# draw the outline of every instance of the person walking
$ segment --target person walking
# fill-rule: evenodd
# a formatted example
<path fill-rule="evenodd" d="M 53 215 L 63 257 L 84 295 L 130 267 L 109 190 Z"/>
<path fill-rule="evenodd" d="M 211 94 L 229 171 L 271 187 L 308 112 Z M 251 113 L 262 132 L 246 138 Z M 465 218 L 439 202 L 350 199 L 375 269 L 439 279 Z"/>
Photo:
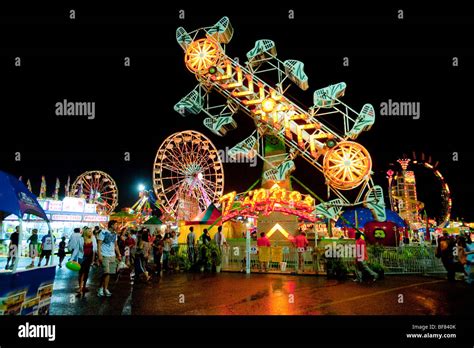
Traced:
<path fill-rule="evenodd" d="M 36 228 L 32 230 L 32 234 L 31 235 L 28 239 L 29 245 L 29 255 L 31 259 L 31 264 L 26 267 L 27 268 L 33 268 L 34 266 L 35 259 L 38 254 L 38 247 L 39 243 L 38 236 L 38 231 Z"/>
<path fill-rule="evenodd" d="M 83 297 L 88 290 L 86 286 L 91 266 L 94 260 L 95 256 L 97 252 L 97 241 L 94 235 L 92 230 L 89 228 L 84 228 L 81 240 L 79 240 L 79 258 L 81 267 L 80 268 L 78 278 L 79 284 L 78 295 Z"/>
<path fill-rule="evenodd" d="M 354 281 L 362 282 L 363 278 L 364 272 L 372 276 L 373 281 L 377 281 L 379 275 L 370 268 L 367 263 L 368 257 L 367 247 L 364 238 L 363 234 L 357 230 L 355 237 L 356 237 L 356 266 L 355 273 L 356 277 Z"/>
<path fill-rule="evenodd" d="M 447 272 L 447 278 L 449 282 L 455 282 L 455 270 L 454 255 L 453 253 L 456 246 L 454 239 L 449 237 L 449 234 L 445 231 L 442 236 L 439 237 L 438 241 L 438 245 L 435 253 L 436 257 L 440 258 Z"/>
<path fill-rule="evenodd" d="M 97 238 L 100 232 L 101 231 L 99 226 L 95 226 L 93 232 L 93 234 L 97 241 Z"/>
<path fill-rule="evenodd" d="M 15 262 L 19 251 L 18 247 L 19 243 L 19 226 L 15 226 L 15 231 L 11 234 L 10 239 L 9 248 L 6 266 L 5 267 L 6 270 L 14 268 Z M 11 265 L 10 264 L 10 260 L 11 262 L 12 260 Z"/>
<path fill-rule="evenodd" d="M 157 234 L 157 235 L 154 240 L 152 245 L 153 251 L 154 262 L 156 267 L 155 273 L 159 276 L 161 275 L 161 260 L 163 253 L 163 242 L 161 234 Z"/>
<path fill-rule="evenodd" d="M 131 233 L 131 231 L 127 231 L 126 235 L 125 244 L 125 262 L 128 267 L 130 267 L 131 263 L 131 258 L 132 250 L 135 245 L 135 241 L 132 236 Z"/>
<path fill-rule="evenodd" d="M 61 239 L 61 242 L 59 243 L 57 255 L 59 259 L 59 268 L 62 268 L 62 263 L 66 255 L 66 250 L 65 252 L 66 246 L 66 237 L 63 236 Z"/>
<path fill-rule="evenodd" d="M 78 261 L 79 249 L 78 251 L 79 246 L 79 242 L 81 237 L 81 232 L 80 228 L 74 228 L 73 232 L 70 237 L 68 243 L 68 250 L 69 250 L 71 254 L 70 261 Z"/>
<path fill-rule="evenodd" d="M 141 233 L 141 240 L 143 247 L 143 253 L 146 264 L 148 262 L 150 254 L 150 232 L 148 228 L 142 228 Z"/>
<path fill-rule="evenodd" d="M 171 255 L 177 255 L 179 250 L 179 241 L 178 239 L 179 235 L 180 234 L 175 231 L 172 231 L 171 234 Z"/>
<path fill-rule="evenodd" d="M 163 268 L 165 271 L 169 271 L 169 260 L 171 249 L 171 243 L 170 234 L 166 232 L 163 241 Z"/>
<path fill-rule="evenodd" d="M 468 233 L 466 237 L 466 245 L 465 249 L 466 259 L 465 269 L 466 275 L 466 283 L 469 284 L 473 284 L 474 282 L 474 266 L 473 268 L 474 262 L 474 244 L 472 241 L 470 234 Z"/>
<path fill-rule="evenodd" d="M 118 248 L 116 231 L 115 229 L 116 221 L 108 221 L 108 230 L 105 229 L 100 232 L 97 239 L 98 243 L 97 249 L 98 253 L 98 259 L 103 268 L 103 273 L 98 294 L 99 297 L 105 296 L 110 297 L 112 294 L 108 288 L 110 277 L 111 274 L 115 274 L 117 270 L 117 259 L 121 262 L 121 255 Z"/>
<path fill-rule="evenodd" d="M 143 233 L 139 235 L 138 240 L 137 247 L 135 255 L 135 275 L 136 279 L 138 279 L 143 275 L 146 281 L 148 281 L 151 279 L 146 268 L 145 243 L 148 243 L 143 240 L 144 233 L 143 235 Z M 147 238 L 147 236 L 145 233 L 145 238 Z"/>
<path fill-rule="evenodd" d="M 195 238 L 194 229 L 192 226 L 189 228 L 189 232 L 187 236 L 187 250 L 188 258 L 192 266 L 194 264 L 195 260 Z"/>
<path fill-rule="evenodd" d="M 40 258 L 38 263 L 38 267 L 40 267 L 42 262 L 43 258 L 46 258 L 45 266 L 47 266 L 49 263 L 50 258 L 52 253 L 54 241 L 54 237 L 52 235 L 50 231 L 49 230 L 48 234 L 44 235 L 42 239 L 41 250 Z"/>

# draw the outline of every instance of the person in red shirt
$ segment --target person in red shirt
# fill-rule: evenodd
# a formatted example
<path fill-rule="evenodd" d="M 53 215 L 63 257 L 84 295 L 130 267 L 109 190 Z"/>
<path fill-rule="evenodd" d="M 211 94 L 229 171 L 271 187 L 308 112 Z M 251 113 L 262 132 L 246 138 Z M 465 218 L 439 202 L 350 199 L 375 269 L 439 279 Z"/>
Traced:
<path fill-rule="evenodd" d="M 270 241 L 264 232 L 262 232 L 261 231 L 260 236 L 257 240 L 257 246 L 260 250 L 261 247 L 271 247 L 271 245 Z M 265 272 L 267 271 L 268 263 L 269 262 L 260 262 L 260 271 L 264 271 Z"/>
<path fill-rule="evenodd" d="M 270 241 L 264 232 L 262 232 L 261 231 L 260 236 L 257 240 L 257 246 L 260 247 L 270 247 L 271 245 Z"/>
<path fill-rule="evenodd" d="M 295 237 L 293 241 L 293 243 L 297 250 L 298 256 L 298 271 L 304 272 L 304 254 L 309 244 L 309 243 L 306 237 L 306 233 L 304 232 L 300 232 L 300 234 Z"/>
<path fill-rule="evenodd" d="M 355 271 L 356 277 L 354 281 L 362 282 L 364 273 L 368 273 L 372 277 L 373 281 L 378 280 L 378 274 L 369 267 L 367 263 L 368 258 L 367 247 L 363 234 L 360 232 L 356 232 L 356 267 Z"/>

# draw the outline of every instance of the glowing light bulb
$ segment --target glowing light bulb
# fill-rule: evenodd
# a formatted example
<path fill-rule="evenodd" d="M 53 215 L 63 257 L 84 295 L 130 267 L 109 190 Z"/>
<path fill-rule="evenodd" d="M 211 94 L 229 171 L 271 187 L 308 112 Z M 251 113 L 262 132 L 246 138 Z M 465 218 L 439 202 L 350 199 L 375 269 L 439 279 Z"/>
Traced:
<path fill-rule="evenodd" d="M 274 99 L 270 98 L 267 98 L 263 100 L 261 104 L 262 108 L 263 111 L 267 113 L 272 112 L 275 107 L 276 103 Z"/>

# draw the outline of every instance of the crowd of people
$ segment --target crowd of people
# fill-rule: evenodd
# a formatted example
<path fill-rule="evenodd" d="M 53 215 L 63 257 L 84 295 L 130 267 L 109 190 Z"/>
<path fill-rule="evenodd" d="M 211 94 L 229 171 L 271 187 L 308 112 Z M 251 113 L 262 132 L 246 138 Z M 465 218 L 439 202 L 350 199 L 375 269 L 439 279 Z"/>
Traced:
<path fill-rule="evenodd" d="M 438 244 L 435 253 L 436 257 L 440 258 L 447 272 L 447 277 L 449 281 L 454 282 L 456 279 L 456 274 L 459 273 L 463 276 L 465 281 L 469 284 L 473 284 L 474 280 L 474 269 L 472 265 L 474 262 L 474 242 L 472 242 L 471 235 L 470 233 L 462 233 L 455 237 L 450 236 L 446 231 L 443 235 L 438 238 Z"/>
<path fill-rule="evenodd" d="M 153 275 L 160 277 L 163 272 L 172 272 L 178 265 L 179 242 L 180 232 L 168 229 L 164 233 L 160 230 L 153 233 L 145 226 L 139 229 L 127 228 L 118 228 L 117 221 L 110 221 L 105 229 L 97 226 L 93 229 L 86 226 L 81 229 L 76 227 L 66 243 L 66 237 L 62 237 L 57 249 L 58 267 L 62 268 L 66 255 L 70 253 L 68 260 L 79 264 L 77 294 L 83 296 L 88 291 L 87 284 L 91 267 L 102 267 L 98 296 L 108 297 L 112 295 L 109 289 L 110 276 L 129 268 L 131 280 L 149 281 Z M 463 274 L 466 282 L 470 284 L 474 282 L 474 270 L 472 266 L 474 259 L 474 245 L 470 235 L 461 234 L 454 238 L 446 233 L 439 237 L 435 255 L 440 258 L 447 272 L 449 281 L 454 281 L 457 272 Z M 199 248 L 200 245 L 209 245 L 212 240 L 206 228 L 198 238 L 191 225 L 186 236 L 186 253 L 179 256 L 186 258 L 191 266 L 208 266 L 209 255 L 204 248 Z M 33 229 L 27 241 L 31 260 L 27 268 L 33 268 L 38 257 L 37 267 L 49 264 L 54 249 L 55 239 L 50 233 L 39 239 L 38 230 Z M 298 272 L 304 272 L 304 256 L 309 244 L 305 232 L 301 231 L 291 240 L 298 253 Z M 15 262 L 19 241 L 19 226 L 10 236 L 9 252 L 5 269 L 12 269 Z M 361 280 L 363 273 L 368 274 L 375 280 L 378 275 L 367 266 L 367 251 L 357 261 L 356 280 Z M 227 243 L 220 225 L 212 239 L 222 254 Z M 256 240 L 257 248 L 271 247 L 271 242 L 264 232 L 258 234 L 254 232 L 251 237 Z M 267 271 L 269 262 L 260 262 L 260 271 Z M 366 251 L 365 241 L 358 235 L 355 243 L 362 245 Z M 246 261 L 244 256 L 242 263 L 242 270 Z"/>
<path fill-rule="evenodd" d="M 131 280 L 138 280 L 149 281 L 153 275 L 161 276 L 163 271 L 172 272 L 178 265 L 178 257 L 179 247 L 178 237 L 181 233 L 168 228 L 164 233 L 160 230 L 153 233 L 145 226 L 139 229 L 129 228 L 119 228 L 116 221 L 110 221 L 105 229 L 97 226 L 93 229 L 87 226 L 80 228 L 75 228 L 68 238 L 62 236 L 57 248 L 58 267 L 62 268 L 69 253 L 66 263 L 72 262 L 78 264 L 78 283 L 77 292 L 81 297 L 88 291 L 87 284 L 91 267 L 102 267 L 102 272 L 98 296 L 111 296 L 109 285 L 110 277 L 124 269 L 129 269 Z M 51 233 L 46 234 L 40 240 L 37 229 L 33 229 L 30 236 L 27 240 L 31 262 L 26 268 L 31 268 L 45 266 L 50 263 L 56 240 Z M 203 244 L 208 245 L 211 241 L 208 230 L 204 229 L 202 234 L 198 239 L 192 226 L 186 237 L 187 252 L 184 256 L 188 259 L 190 265 L 207 264 L 208 253 L 199 253 L 199 245 Z M 11 235 L 7 262 L 5 269 L 13 269 L 17 256 L 19 241 L 19 226 Z M 214 236 L 214 242 L 222 249 L 227 243 L 220 225 L 217 232 Z M 35 265 L 38 256 L 38 261 Z"/>
<path fill-rule="evenodd" d="M 50 234 L 44 235 L 39 241 L 38 230 L 33 228 L 31 235 L 27 240 L 29 248 L 29 252 L 28 253 L 31 259 L 31 264 L 26 267 L 27 269 L 35 267 L 35 260 L 38 255 L 39 259 L 37 266 L 40 267 L 44 259 L 45 261 L 44 265 L 48 264 L 51 258 L 53 249 L 54 241 L 54 237 Z M 5 268 L 7 270 L 12 270 L 16 261 L 19 248 L 19 226 L 16 226 L 15 230 L 10 236 L 10 244 L 9 242 L 7 261 Z"/>

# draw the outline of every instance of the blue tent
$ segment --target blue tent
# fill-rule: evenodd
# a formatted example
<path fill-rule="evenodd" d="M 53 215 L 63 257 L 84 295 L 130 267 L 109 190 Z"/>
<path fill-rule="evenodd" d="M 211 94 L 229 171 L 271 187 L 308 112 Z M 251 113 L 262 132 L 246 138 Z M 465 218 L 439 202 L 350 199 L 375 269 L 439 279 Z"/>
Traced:
<path fill-rule="evenodd" d="M 48 224 L 50 234 L 51 234 L 51 230 L 47 216 L 37 200 L 36 196 L 28 190 L 26 186 L 19 180 L 15 177 L 0 170 L 0 224 L 5 217 L 12 214 L 17 216 L 20 222 L 19 237 L 19 241 L 22 241 L 22 221 L 24 214 L 31 214 L 39 217 L 45 220 Z M 16 271 L 20 257 L 16 257 L 14 263 L 13 272 L 17 272 Z M 51 257 L 51 263 L 54 258 Z"/>
<path fill-rule="evenodd" d="M 43 209 L 37 201 L 37 197 L 27 189 L 25 185 L 15 177 L 0 170 L 0 222 L 5 217 L 11 214 L 15 215 L 21 219 L 25 213 L 35 215 L 47 221 L 49 221 Z"/>
<path fill-rule="evenodd" d="M 364 228 L 365 224 L 374 220 L 373 215 L 369 208 L 357 207 L 359 208 L 350 209 L 346 210 L 341 216 L 348 221 L 352 225 L 347 225 L 345 221 L 341 218 L 338 219 L 336 223 L 336 227 L 355 227 L 355 212 L 357 212 L 358 228 Z M 386 208 L 385 210 L 387 219 L 385 220 L 395 223 L 399 227 L 406 227 L 404 220 L 395 212 L 391 210 Z"/>

